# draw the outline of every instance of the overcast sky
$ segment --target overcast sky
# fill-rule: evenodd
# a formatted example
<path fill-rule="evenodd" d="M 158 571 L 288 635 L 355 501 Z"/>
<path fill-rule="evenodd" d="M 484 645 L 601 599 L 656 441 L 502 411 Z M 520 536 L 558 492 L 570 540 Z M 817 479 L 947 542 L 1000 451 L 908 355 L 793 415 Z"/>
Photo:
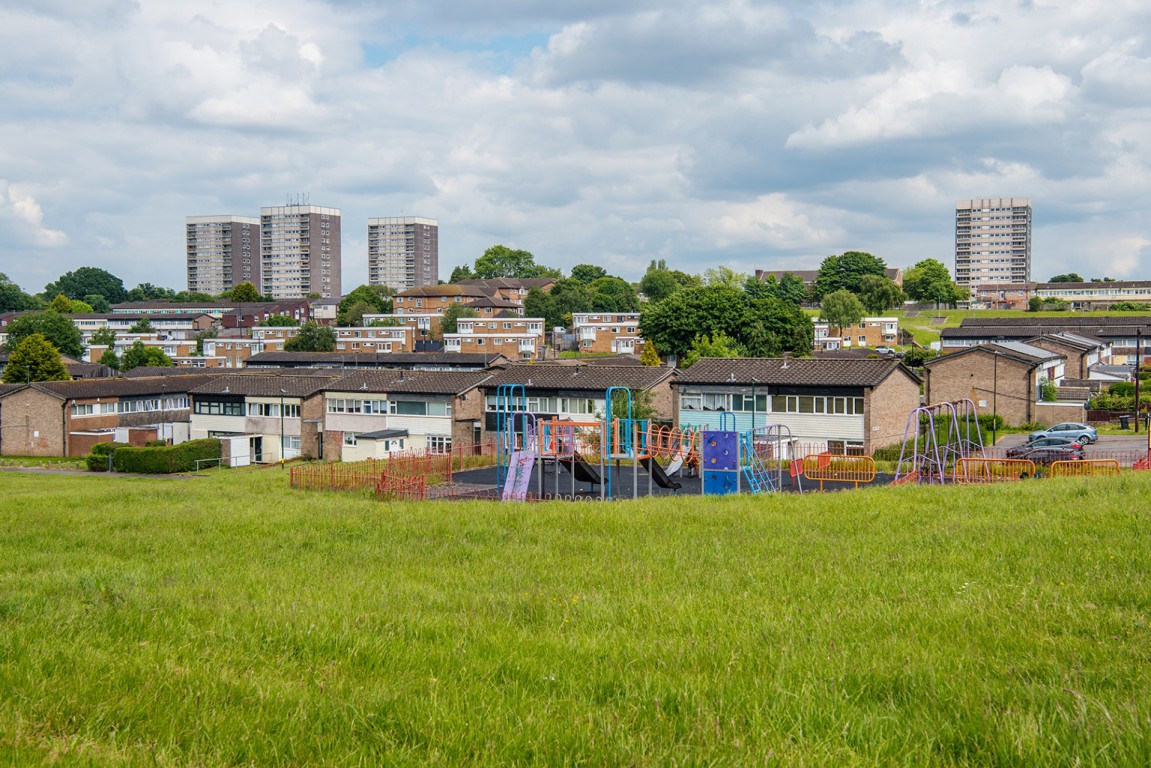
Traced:
<path fill-rule="evenodd" d="M 344 291 L 366 281 L 367 218 L 416 214 L 439 219 L 441 278 L 497 242 L 532 251 L 540 263 L 563 267 L 591 261 L 635 280 L 654 257 L 692 273 L 721 263 L 742 271 L 814 267 L 829 253 L 867 250 L 900 267 L 931 256 L 953 268 L 953 217 L 956 198 L 1030 196 L 1034 208 L 1033 279 L 1071 270 L 1087 275 L 1151 279 L 1151 43 L 1151 4 L 1145 0 L 694 2 L 675 0 L 469 0 L 274 0 L 26 0 L 0 5 L 0 269 L 31 292 L 68 270 L 87 265 L 109 268 L 130 287 L 143 281 L 185 288 L 184 223 L 186 215 L 250 214 L 305 193 L 313 204 L 342 208 Z"/>

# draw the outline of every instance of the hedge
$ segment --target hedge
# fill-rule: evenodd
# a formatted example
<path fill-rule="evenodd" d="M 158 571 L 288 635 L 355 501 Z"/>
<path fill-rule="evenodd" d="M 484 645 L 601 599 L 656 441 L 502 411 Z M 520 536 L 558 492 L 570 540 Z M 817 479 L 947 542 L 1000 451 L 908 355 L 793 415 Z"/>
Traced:
<path fill-rule="evenodd" d="M 93 445 L 90 454 L 85 457 L 86 464 L 89 471 L 101 472 L 108 471 L 109 467 L 108 454 L 120 449 L 129 447 L 129 443 L 115 442 L 104 442 Z"/>
<path fill-rule="evenodd" d="M 197 469 L 197 460 L 221 459 L 221 445 L 219 439 L 211 438 L 191 441 L 168 447 L 126 447 L 117 449 L 113 455 L 113 466 L 116 471 L 146 474 L 164 474 L 178 472 L 193 471 Z"/>

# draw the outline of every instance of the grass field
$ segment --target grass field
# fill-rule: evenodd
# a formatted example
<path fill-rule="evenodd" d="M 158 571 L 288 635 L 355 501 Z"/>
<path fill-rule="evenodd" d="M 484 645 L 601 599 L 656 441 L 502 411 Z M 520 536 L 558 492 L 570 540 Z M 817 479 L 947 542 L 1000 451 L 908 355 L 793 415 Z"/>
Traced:
<path fill-rule="evenodd" d="M 945 328 L 958 327 L 965 318 L 976 317 L 1032 318 L 1045 317 L 1064 317 L 1129 315 L 1147 315 L 1145 311 L 1131 313 L 1104 311 L 1077 312 L 1057 311 L 1028 312 L 1020 310 L 944 310 L 936 311 L 927 310 L 917 312 L 910 316 L 902 311 L 894 311 L 889 314 L 900 318 L 900 328 L 911 332 L 917 343 L 926 347 L 932 342 L 939 341 L 941 331 Z"/>
<path fill-rule="evenodd" d="M 576 504 L 385 505 L 359 498 L 290 492 L 279 470 L 220 472 L 192 479 L 0 475 L 0 764 L 665 765 L 969 765 L 1046 766 L 1151 764 L 1151 529 L 1147 507 L 1151 473 L 1094 481 L 1035 481 L 993 488 L 901 488 L 783 497 Z"/>

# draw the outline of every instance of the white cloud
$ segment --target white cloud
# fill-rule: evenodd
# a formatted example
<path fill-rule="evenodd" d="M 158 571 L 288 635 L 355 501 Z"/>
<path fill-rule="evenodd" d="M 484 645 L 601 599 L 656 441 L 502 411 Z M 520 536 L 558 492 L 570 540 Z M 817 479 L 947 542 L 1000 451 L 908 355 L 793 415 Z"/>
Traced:
<path fill-rule="evenodd" d="M 1151 188 L 1151 50 L 1144 32 L 1151 24 L 1146 3 L 951 2 L 729 0 L 541 3 L 499 0 L 481 6 L 450 0 L 380 4 L 286 0 L 220 5 L 212 0 L 51 0 L 29 8 L 0 7 L 0 165 L 8 181 L 0 198 L 0 248 L 6 273 L 32 288 L 92 260 L 126 279 L 183 286 L 183 217 L 209 213 L 249 214 L 298 192 L 344 211 L 345 287 L 365 281 L 366 218 L 404 212 L 440 218 L 442 274 L 499 241 L 534 251 L 544 263 L 563 265 L 600 260 L 625 277 L 637 278 L 652 257 L 695 272 L 717 264 L 800 268 L 842 248 L 869 250 L 900 266 L 929 255 L 951 263 L 953 200 L 973 196 L 1030 195 L 1036 210 L 1035 271 L 1039 277 L 1084 260 L 1092 247 L 1114 275 L 1151 275 L 1150 226 L 1143 207 Z"/>
<path fill-rule="evenodd" d="M 0 238 L 7 232 L 18 241 L 22 240 L 40 248 L 54 248 L 62 246 L 69 242 L 65 232 L 44 227 L 44 214 L 40 204 L 31 194 L 18 185 L 10 184 L 6 179 L 0 179 Z"/>

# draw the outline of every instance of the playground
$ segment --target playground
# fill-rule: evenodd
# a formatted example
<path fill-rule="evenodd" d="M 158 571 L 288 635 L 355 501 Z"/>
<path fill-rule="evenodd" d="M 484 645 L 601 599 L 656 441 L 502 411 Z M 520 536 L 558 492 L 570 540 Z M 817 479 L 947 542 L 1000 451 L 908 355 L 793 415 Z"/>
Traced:
<path fill-rule="evenodd" d="M 909 413 L 895 472 L 879 472 L 872 456 L 830 453 L 825 445 L 800 443 L 785 424 L 768 424 L 737 432 L 733 413 L 718 412 L 718 428 L 678 428 L 635 417 L 632 393 L 625 387 L 611 387 L 605 393 L 605 410 L 614 417 L 576 420 L 541 417 L 528 411 L 523 385 L 504 385 L 497 389 L 494 440 L 447 454 L 411 452 L 353 465 L 323 464 L 292 468 L 292 488 L 336 491 L 369 490 L 381 501 L 401 500 L 602 501 L 664 496 L 715 496 L 837 490 L 882 485 L 961 485 L 1009 482 L 1041 477 L 1085 477 L 1113 475 L 1125 468 L 1140 470 L 1151 468 L 1146 452 L 1119 457 L 1096 451 L 1087 459 L 1038 466 L 1030 461 L 1007 458 L 984 446 L 975 403 L 965 400 L 917 408 Z"/>

